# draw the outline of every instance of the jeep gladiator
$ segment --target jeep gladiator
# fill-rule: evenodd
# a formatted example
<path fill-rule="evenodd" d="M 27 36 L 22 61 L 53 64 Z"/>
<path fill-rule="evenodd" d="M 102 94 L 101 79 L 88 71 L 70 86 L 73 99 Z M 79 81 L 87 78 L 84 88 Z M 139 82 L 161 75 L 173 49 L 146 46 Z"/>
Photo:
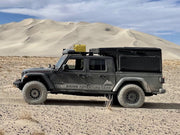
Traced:
<path fill-rule="evenodd" d="M 164 78 L 162 76 L 162 66 L 161 49 L 157 48 L 148 48 L 126 47 L 122 47 L 120 48 L 94 48 L 89 50 L 89 52 L 77 52 L 74 50 L 63 50 L 63 54 L 57 63 L 57 64 L 52 67 L 50 66 L 47 68 L 36 68 L 26 69 L 22 72 L 21 79 L 16 80 L 13 84 L 22 91 L 25 101 L 30 104 L 40 104 L 45 102 L 47 98 L 47 93 L 58 94 L 58 93 L 67 94 L 89 96 L 99 96 L 110 95 L 113 97 L 113 101 L 119 104 L 124 107 L 135 108 L 141 107 L 143 104 L 146 96 L 156 95 L 162 93 L 166 93 L 162 86 L 164 82 Z"/>

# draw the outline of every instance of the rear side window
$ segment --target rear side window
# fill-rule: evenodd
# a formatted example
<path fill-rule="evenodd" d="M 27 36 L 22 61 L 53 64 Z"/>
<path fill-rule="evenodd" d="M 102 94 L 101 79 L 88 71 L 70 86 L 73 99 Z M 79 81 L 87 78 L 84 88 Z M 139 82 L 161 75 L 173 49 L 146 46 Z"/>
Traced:
<path fill-rule="evenodd" d="M 160 57 L 154 56 L 120 56 L 120 70 L 123 71 L 144 72 L 161 72 L 161 61 Z"/>
<path fill-rule="evenodd" d="M 89 70 L 105 70 L 105 60 L 103 59 L 90 59 L 89 64 Z"/>

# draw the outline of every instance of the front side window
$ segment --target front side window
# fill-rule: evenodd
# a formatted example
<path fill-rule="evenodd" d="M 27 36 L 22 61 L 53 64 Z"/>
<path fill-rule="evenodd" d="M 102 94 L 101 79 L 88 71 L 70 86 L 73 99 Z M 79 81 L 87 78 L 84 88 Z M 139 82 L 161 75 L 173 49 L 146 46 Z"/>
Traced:
<path fill-rule="evenodd" d="M 105 60 L 103 59 L 90 59 L 89 64 L 89 70 L 105 70 Z"/>
<path fill-rule="evenodd" d="M 69 59 L 66 64 L 67 64 L 68 68 L 68 70 L 83 70 L 84 66 L 84 60 L 82 59 Z"/>

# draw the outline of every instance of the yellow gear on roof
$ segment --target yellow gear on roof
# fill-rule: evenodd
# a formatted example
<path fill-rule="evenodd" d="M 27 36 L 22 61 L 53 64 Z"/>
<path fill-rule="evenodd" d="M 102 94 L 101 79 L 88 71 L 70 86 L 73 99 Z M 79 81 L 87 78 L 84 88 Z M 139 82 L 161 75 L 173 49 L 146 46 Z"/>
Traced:
<path fill-rule="evenodd" d="M 86 52 L 86 45 L 79 44 L 75 44 L 74 47 L 75 52 Z"/>

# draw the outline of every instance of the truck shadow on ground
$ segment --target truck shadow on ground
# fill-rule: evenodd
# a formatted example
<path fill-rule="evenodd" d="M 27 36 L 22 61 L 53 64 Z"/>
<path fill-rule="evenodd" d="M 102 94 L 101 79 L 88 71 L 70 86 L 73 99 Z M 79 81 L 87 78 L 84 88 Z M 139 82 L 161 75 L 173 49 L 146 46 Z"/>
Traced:
<path fill-rule="evenodd" d="M 142 107 L 142 108 L 151 109 L 180 109 L 180 103 L 161 103 L 149 102 L 145 102 L 143 106 Z"/>
<path fill-rule="evenodd" d="M 61 99 L 49 99 L 47 100 L 46 100 L 45 104 L 48 105 L 63 105 L 67 106 L 65 105 L 74 106 L 97 106 L 101 107 L 105 106 L 105 101 L 90 100 L 75 100 Z"/>
<path fill-rule="evenodd" d="M 91 106 L 104 107 L 106 106 L 106 102 L 105 101 L 87 100 L 76 100 L 60 99 L 49 99 L 44 103 L 47 105 L 63 105 L 67 106 L 65 105 L 74 106 Z M 180 103 L 161 103 L 149 102 L 145 102 L 143 106 L 140 108 L 149 109 L 180 109 Z M 119 105 L 112 105 L 112 107 L 122 107 Z"/>

